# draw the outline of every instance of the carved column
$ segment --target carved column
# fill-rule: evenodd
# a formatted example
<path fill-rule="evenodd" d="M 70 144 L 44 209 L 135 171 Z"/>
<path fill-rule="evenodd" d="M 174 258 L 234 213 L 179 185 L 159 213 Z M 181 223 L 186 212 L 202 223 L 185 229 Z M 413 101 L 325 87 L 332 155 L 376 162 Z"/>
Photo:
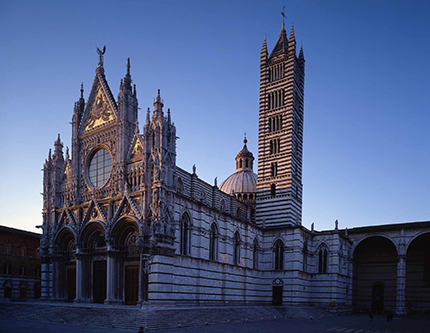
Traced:
<path fill-rule="evenodd" d="M 406 315 L 405 298 L 406 275 L 406 255 L 404 254 L 400 254 L 402 255 L 398 255 L 397 272 L 397 284 L 396 307 L 396 314 L 401 315 Z"/>
<path fill-rule="evenodd" d="M 148 284 L 149 264 L 150 256 L 148 253 L 149 249 L 148 247 L 149 245 L 147 241 L 145 241 L 145 237 L 141 235 L 137 237 L 136 242 L 137 247 L 140 254 L 139 280 L 138 304 L 142 304 L 148 300 Z"/>

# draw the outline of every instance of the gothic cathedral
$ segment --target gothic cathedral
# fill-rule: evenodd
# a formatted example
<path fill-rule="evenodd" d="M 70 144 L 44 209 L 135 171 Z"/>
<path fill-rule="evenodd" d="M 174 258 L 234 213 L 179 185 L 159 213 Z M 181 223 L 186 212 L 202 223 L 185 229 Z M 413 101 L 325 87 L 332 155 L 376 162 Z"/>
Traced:
<path fill-rule="evenodd" d="M 337 220 L 333 230 L 323 231 L 309 230 L 302 226 L 302 182 L 305 62 L 303 48 L 297 52 L 293 26 L 288 38 L 283 24 L 279 38 L 269 56 L 265 38 L 261 52 L 258 149 L 258 176 L 254 171 L 254 157 L 247 147 L 247 137 L 235 159 L 235 172 L 220 184 L 209 184 L 199 178 L 195 167 L 190 173 L 176 165 L 176 130 L 170 109 L 166 111 L 159 89 L 151 109 L 147 109 L 144 127 L 139 127 L 137 90 L 132 80 L 129 58 L 116 100 L 105 77 L 104 56 L 106 49 L 98 49 L 99 61 L 88 99 L 84 99 L 83 87 L 73 110 L 71 154 L 58 137 L 44 164 L 43 195 L 43 233 L 40 249 L 42 261 L 42 300 L 119 304 L 177 305 L 184 304 L 221 305 L 303 305 L 334 306 L 339 309 L 391 309 L 403 314 L 408 309 L 422 310 L 430 307 L 425 297 L 426 287 L 430 282 L 430 262 L 424 254 L 428 250 L 430 223 L 420 222 L 339 230 Z"/>

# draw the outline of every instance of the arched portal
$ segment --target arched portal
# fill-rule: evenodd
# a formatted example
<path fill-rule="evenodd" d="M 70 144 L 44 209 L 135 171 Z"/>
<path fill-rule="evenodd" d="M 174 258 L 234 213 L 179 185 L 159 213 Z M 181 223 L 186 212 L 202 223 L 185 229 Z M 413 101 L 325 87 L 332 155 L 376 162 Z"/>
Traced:
<path fill-rule="evenodd" d="M 406 284 L 405 297 L 407 310 L 411 313 L 421 312 L 423 313 L 430 310 L 430 233 L 426 233 L 419 236 L 412 241 L 408 247 L 406 259 Z"/>
<path fill-rule="evenodd" d="M 69 302 L 73 302 L 76 297 L 76 268 L 75 245 L 75 236 L 71 229 L 67 228 L 63 228 L 58 234 L 56 240 L 57 251 L 54 262 L 55 269 L 53 274 L 56 274 L 55 287 L 56 298 L 62 300 Z"/>
<path fill-rule="evenodd" d="M 353 293 L 353 306 L 356 311 L 363 310 L 371 310 L 376 313 L 381 313 L 384 309 L 394 311 L 396 304 L 397 270 L 397 251 L 395 246 L 392 241 L 387 238 L 379 236 L 372 236 L 361 241 L 356 247 L 354 251 L 354 264 Z"/>
<path fill-rule="evenodd" d="M 81 234 L 82 248 L 81 258 L 83 266 L 83 284 L 82 288 L 84 300 L 90 300 L 95 303 L 103 303 L 106 298 L 106 291 L 107 281 L 106 276 L 107 272 L 106 251 L 105 230 L 101 223 L 97 222 L 90 222 L 84 229 Z"/>
<path fill-rule="evenodd" d="M 113 293 L 114 299 L 119 300 L 126 304 L 131 305 L 136 305 L 138 300 L 140 261 L 140 255 L 136 243 L 136 239 L 139 234 L 138 224 L 132 219 L 125 218 L 116 223 L 111 235 L 112 239 L 113 247 L 117 254 L 114 258 L 111 258 L 113 264 L 113 268 L 109 274 L 113 274 Z M 147 277 L 143 280 L 146 285 L 148 280 Z M 143 290 L 147 291 L 147 286 L 145 286 Z"/>

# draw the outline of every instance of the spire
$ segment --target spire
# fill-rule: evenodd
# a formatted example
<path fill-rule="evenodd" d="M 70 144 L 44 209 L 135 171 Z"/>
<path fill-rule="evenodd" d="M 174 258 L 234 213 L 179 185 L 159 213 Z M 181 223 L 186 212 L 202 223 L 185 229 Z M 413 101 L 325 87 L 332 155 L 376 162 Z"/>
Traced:
<path fill-rule="evenodd" d="M 58 134 L 58 138 L 57 139 L 54 143 L 54 159 L 59 160 L 63 160 L 63 154 L 62 147 L 63 149 L 63 144 L 61 141 L 60 134 Z"/>
<path fill-rule="evenodd" d="M 124 76 L 123 83 L 123 88 L 128 91 L 132 92 L 132 81 L 130 73 L 130 58 L 127 59 L 127 64 L 126 69 L 127 67 L 125 78 Z"/>
<path fill-rule="evenodd" d="M 162 109 L 164 105 L 162 102 L 161 96 L 160 93 L 160 89 L 158 89 L 158 93 L 154 103 L 154 115 L 152 116 L 156 117 L 159 116 L 163 116 L 163 112 Z"/>
<path fill-rule="evenodd" d="M 292 42 L 290 41 L 295 41 L 294 25 L 292 24 L 290 35 L 289 41 Z"/>
<path fill-rule="evenodd" d="M 150 121 L 150 109 L 148 106 L 147 110 L 146 121 L 146 125 L 149 125 Z"/>
<path fill-rule="evenodd" d="M 299 59 L 303 59 L 304 60 L 303 45 L 304 44 L 301 44 L 300 49 L 299 55 Z"/>
<path fill-rule="evenodd" d="M 280 55 L 286 53 L 288 50 L 288 41 L 285 29 L 285 25 L 286 24 L 282 23 L 282 28 L 277 43 L 271 53 L 269 57 L 269 59 L 270 59 L 278 55 Z"/>
<path fill-rule="evenodd" d="M 262 64 L 266 63 L 268 55 L 266 40 L 266 36 L 265 35 L 262 48 L 261 53 L 261 60 L 260 64 Z"/>
<path fill-rule="evenodd" d="M 288 43 L 288 48 L 289 52 L 296 54 L 296 44 L 295 37 L 294 28 L 293 24 L 291 28 L 290 37 Z"/>

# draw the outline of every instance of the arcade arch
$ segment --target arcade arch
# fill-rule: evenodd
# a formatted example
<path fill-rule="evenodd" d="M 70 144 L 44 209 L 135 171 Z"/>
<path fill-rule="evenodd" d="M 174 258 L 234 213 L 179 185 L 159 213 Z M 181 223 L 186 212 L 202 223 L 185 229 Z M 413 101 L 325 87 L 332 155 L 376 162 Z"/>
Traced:
<path fill-rule="evenodd" d="M 384 310 L 395 310 L 396 304 L 397 270 L 397 250 L 395 245 L 390 239 L 380 236 L 371 236 L 364 239 L 358 243 L 354 250 L 353 257 L 354 263 L 353 286 L 353 306 L 355 310 L 371 310 L 376 313 L 380 313 Z"/>

